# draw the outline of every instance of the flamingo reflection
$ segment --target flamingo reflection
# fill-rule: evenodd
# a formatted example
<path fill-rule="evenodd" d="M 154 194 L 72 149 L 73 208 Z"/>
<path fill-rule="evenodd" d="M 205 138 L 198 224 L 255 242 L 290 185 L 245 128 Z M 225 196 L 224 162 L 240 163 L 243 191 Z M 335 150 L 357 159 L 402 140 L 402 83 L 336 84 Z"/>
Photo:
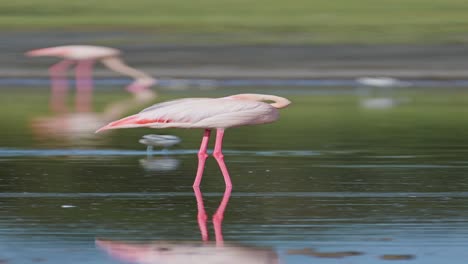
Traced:
<path fill-rule="evenodd" d="M 107 105 L 102 112 L 83 112 L 78 109 L 91 109 L 89 101 L 79 103 L 86 105 L 81 105 L 74 111 L 62 111 L 65 107 L 64 98 L 60 98 L 51 94 L 51 101 L 55 106 L 59 106 L 60 111 L 54 110 L 52 115 L 43 117 L 36 117 L 31 122 L 32 131 L 35 137 L 39 140 L 43 140 L 49 143 L 50 139 L 59 141 L 63 141 L 68 145 L 72 143 L 83 145 L 92 144 L 94 139 L 98 137 L 93 131 L 112 120 L 120 117 L 136 106 L 142 106 L 153 100 L 157 95 L 150 90 L 146 90 L 136 93 L 130 98 L 125 99 Z"/>
<path fill-rule="evenodd" d="M 272 249 L 249 247 L 229 244 L 225 244 L 222 233 L 222 223 L 224 218 L 224 214 L 231 195 L 232 187 L 226 187 L 223 197 L 212 219 L 215 233 L 215 243 L 208 242 L 209 238 L 207 224 L 208 217 L 204 206 L 202 193 L 198 187 L 194 187 L 194 191 L 198 210 L 197 218 L 203 242 L 176 242 L 158 241 L 151 243 L 143 244 L 139 244 L 99 239 L 96 240 L 96 245 L 110 255 L 118 260 L 141 264 L 163 264 L 167 263 L 176 264 L 187 264 L 185 263 L 197 264 L 201 263 L 206 264 L 224 263 L 225 264 L 255 264 L 259 263 L 276 264 L 279 262 L 277 254 Z"/>
<path fill-rule="evenodd" d="M 212 218 L 213 222 L 213 225 L 215 233 L 215 240 L 217 245 L 222 246 L 224 243 L 222 232 L 222 224 L 224 217 L 224 213 L 228 204 L 231 195 L 232 187 L 227 186 L 224 193 L 223 197 L 219 206 Z M 209 240 L 207 228 L 207 216 L 204 205 L 202 193 L 199 187 L 194 187 L 194 191 L 197 203 L 198 214 L 197 217 L 198 223 L 203 241 L 205 242 Z"/>

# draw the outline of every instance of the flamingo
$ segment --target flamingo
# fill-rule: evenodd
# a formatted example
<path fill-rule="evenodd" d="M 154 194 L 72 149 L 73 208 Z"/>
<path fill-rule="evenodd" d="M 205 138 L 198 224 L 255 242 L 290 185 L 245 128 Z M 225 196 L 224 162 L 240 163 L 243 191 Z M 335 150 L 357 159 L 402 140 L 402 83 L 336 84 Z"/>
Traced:
<path fill-rule="evenodd" d="M 184 128 L 200 128 L 205 129 L 198 155 L 198 168 L 193 187 L 198 187 L 201 183 L 205 162 L 208 156 L 207 151 L 208 142 L 212 129 L 216 129 L 216 137 L 213 155 L 217 162 L 223 175 L 226 186 L 232 186 L 231 180 L 226 166 L 224 162 L 224 157 L 222 153 L 222 145 L 225 129 L 232 127 L 269 123 L 276 121 L 279 117 L 279 109 L 287 107 L 291 103 L 288 99 L 277 96 L 261 94 L 240 94 L 219 98 L 187 98 L 170 101 L 157 104 L 143 110 L 139 114 L 132 115 L 110 123 L 95 132 L 112 129 L 144 127 L 157 128 L 169 128 L 173 127 Z M 271 101 L 274 103 L 267 103 L 263 101 Z"/>
<path fill-rule="evenodd" d="M 49 72 L 51 76 L 52 88 L 52 107 L 55 110 L 61 110 L 59 105 L 54 105 L 54 102 L 63 101 L 67 88 L 67 84 L 65 80 L 65 72 L 70 66 L 76 63 L 75 71 L 77 92 L 76 105 L 79 106 L 87 105 L 91 97 L 92 87 L 92 69 L 93 65 L 97 60 L 101 62 L 110 69 L 116 72 L 132 77 L 134 80 L 126 89 L 134 94 L 145 90 L 152 85 L 156 83 L 155 79 L 143 72 L 126 65 L 120 57 L 121 52 L 113 48 L 99 46 L 81 45 L 68 45 L 66 46 L 59 46 L 32 50 L 25 53 L 28 56 L 34 57 L 45 56 L 54 56 L 64 59 L 49 68 Z M 86 112 L 89 109 L 79 109 Z"/>

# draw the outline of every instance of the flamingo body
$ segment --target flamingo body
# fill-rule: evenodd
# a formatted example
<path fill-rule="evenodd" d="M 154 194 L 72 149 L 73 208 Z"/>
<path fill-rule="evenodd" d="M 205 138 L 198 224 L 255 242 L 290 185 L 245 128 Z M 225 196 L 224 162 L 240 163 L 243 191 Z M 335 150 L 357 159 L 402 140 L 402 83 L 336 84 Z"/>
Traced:
<path fill-rule="evenodd" d="M 272 95 L 254 94 L 240 94 L 231 96 L 219 98 L 189 98 L 170 101 L 154 105 L 145 109 L 139 113 L 110 123 L 96 131 L 98 132 L 111 129 L 144 127 L 159 128 L 170 128 L 174 127 L 183 128 L 204 128 L 205 132 L 198 155 L 199 159 L 199 164 L 195 181 L 194 187 L 198 187 L 200 183 L 203 172 L 205 161 L 207 157 L 207 146 L 211 131 L 211 129 L 217 129 L 217 136 L 213 155 L 216 159 L 221 169 L 227 186 L 231 186 L 230 178 L 225 165 L 222 153 L 222 141 L 224 134 L 224 129 L 232 127 L 270 123 L 276 121 L 279 117 L 279 108 L 287 107 L 290 103 L 288 99 Z M 275 103 L 267 103 L 263 101 L 272 101 Z"/>
<path fill-rule="evenodd" d="M 215 99 L 209 98 L 192 98 L 176 100 L 154 105 L 136 114 L 111 123 L 101 130 L 109 129 L 142 127 L 161 128 L 170 128 L 174 127 L 183 128 L 226 128 L 239 126 L 260 124 L 274 122 L 279 118 L 279 114 L 278 109 L 266 103 L 254 101 L 238 99 L 233 99 L 229 97 Z"/>

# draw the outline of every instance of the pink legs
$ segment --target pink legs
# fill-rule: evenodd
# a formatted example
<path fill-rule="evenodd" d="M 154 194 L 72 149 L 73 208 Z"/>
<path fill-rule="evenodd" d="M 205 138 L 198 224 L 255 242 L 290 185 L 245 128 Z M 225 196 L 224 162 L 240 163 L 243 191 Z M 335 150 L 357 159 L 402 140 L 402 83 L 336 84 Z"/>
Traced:
<path fill-rule="evenodd" d="M 232 187 L 227 185 L 224 193 L 223 198 L 217 210 L 213 216 L 213 224 L 215 232 L 215 238 L 217 245 L 222 246 L 224 243 L 224 241 L 222 233 L 222 224 L 224 217 L 224 213 L 230 198 Z"/>
<path fill-rule="evenodd" d="M 224 217 L 224 213 L 229 201 L 232 189 L 231 187 L 226 187 L 222 200 L 216 212 L 213 216 L 213 224 L 215 232 L 215 237 L 216 245 L 220 246 L 224 245 L 224 241 L 222 233 L 222 224 Z M 206 227 L 207 219 L 207 215 L 204 207 L 202 193 L 198 187 L 194 187 L 195 196 L 197 201 L 198 214 L 197 217 L 198 222 L 203 241 L 209 241 L 208 235 L 207 226 Z"/>
<path fill-rule="evenodd" d="M 49 68 L 49 72 L 51 77 L 51 92 L 50 107 L 52 111 L 57 112 L 63 112 L 66 110 L 65 103 L 65 98 L 68 88 L 68 82 L 66 76 L 66 71 L 71 64 L 75 63 L 71 60 L 63 60 Z"/>
<path fill-rule="evenodd" d="M 197 207 L 198 211 L 197 218 L 198 223 L 202 238 L 202 241 L 207 242 L 209 239 L 206 223 L 207 223 L 207 216 L 204 205 L 203 201 L 203 197 L 199 187 L 193 187 L 197 203 Z"/>
<path fill-rule="evenodd" d="M 82 60 L 84 61 L 79 61 L 77 65 L 75 70 L 76 78 L 76 110 L 79 112 L 87 112 L 91 111 L 91 102 L 93 85 L 92 78 L 92 68 L 95 60 Z"/>
<path fill-rule="evenodd" d="M 226 166 L 224 160 L 224 156 L 222 152 L 222 143 L 224 135 L 224 129 L 217 129 L 217 133 L 214 150 L 213 155 L 218 163 L 219 166 L 221 170 L 225 181 L 226 187 L 232 187 L 232 185 L 230 177 Z"/>
<path fill-rule="evenodd" d="M 78 62 L 75 70 L 76 78 L 76 110 L 79 112 L 86 112 L 91 111 L 91 101 L 93 84 L 92 79 L 92 67 L 94 63 L 94 60 L 83 60 Z M 70 65 L 76 62 L 72 60 L 62 60 L 62 61 L 50 67 L 49 72 L 51 76 L 51 95 L 50 106 L 52 111 L 59 112 L 64 112 L 66 108 L 65 105 L 65 98 L 68 88 L 68 82 L 66 76 L 66 71 Z"/>
<path fill-rule="evenodd" d="M 232 183 L 226 166 L 224 160 L 224 156 L 222 153 L 222 143 L 224 135 L 224 129 L 217 129 L 217 132 L 215 145 L 213 155 L 218 163 L 223 175 L 225 181 L 226 187 L 232 187 Z M 201 182 L 204 170 L 205 163 L 208 156 L 207 149 L 209 138 L 212 130 L 206 129 L 203 137 L 200 149 L 198 153 L 198 165 L 196 177 L 194 182 L 193 187 L 199 187 Z"/>
<path fill-rule="evenodd" d="M 207 148 L 211 131 L 212 130 L 206 129 L 202 140 L 201 146 L 198 153 L 198 165 L 196 177 L 194 182 L 193 187 L 199 187 L 200 185 L 204 170 L 205 162 L 208 156 L 207 152 Z"/>
<path fill-rule="evenodd" d="M 224 157 L 222 153 L 222 144 L 224 133 L 224 129 L 217 129 L 217 133 L 213 155 L 217 161 L 225 180 L 226 188 L 221 202 L 217 210 L 213 216 L 213 224 L 215 232 L 215 237 L 217 245 L 223 246 L 222 223 L 225 210 L 229 201 L 232 189 L 232 183 L 226 166 L 224 162 Z M 199 187 L 203 175 L 205 163 L 208 156 L 207 149 L 211 131 L 210 129 L 205 129 L 204 134 L 198 155 L 198 163 L 197 174 L 193 186 L 197 203 L 198 213 L 197 218 L 203 242 L 204 241 L 208 241 L 208 233 L 206 224 L 207 220 L 207 215 L 204 206 L 202 194 Z"/>

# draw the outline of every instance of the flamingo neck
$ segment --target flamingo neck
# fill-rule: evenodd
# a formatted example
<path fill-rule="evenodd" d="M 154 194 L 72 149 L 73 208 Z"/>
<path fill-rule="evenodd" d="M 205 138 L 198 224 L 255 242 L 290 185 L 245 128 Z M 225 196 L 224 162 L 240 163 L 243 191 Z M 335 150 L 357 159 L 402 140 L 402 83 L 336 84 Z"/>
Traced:
<path fill-rule="evenodd" d="M 273 95 L 257 94 L 240 94 L 236 95 L 230 96 L 227 98 L 238 99 L 246 100 L 259 101 L 274 101 L 270 105 L 276 108 L 285 108 L 292 102 L 287 99 L 282 97 L 281 97 Z"/>
<path fill-rule="evenodd" d="M 116 57 L 106 57 L 101 60 L 103 64 L 113 71 L 129 76 L 136 80 L 134 82 L 141 85 L 145 85 L 149 86 L 155 83 L 155 79 L 141 71 L 140 71 L 125 64 L 120 58 Z"/>

